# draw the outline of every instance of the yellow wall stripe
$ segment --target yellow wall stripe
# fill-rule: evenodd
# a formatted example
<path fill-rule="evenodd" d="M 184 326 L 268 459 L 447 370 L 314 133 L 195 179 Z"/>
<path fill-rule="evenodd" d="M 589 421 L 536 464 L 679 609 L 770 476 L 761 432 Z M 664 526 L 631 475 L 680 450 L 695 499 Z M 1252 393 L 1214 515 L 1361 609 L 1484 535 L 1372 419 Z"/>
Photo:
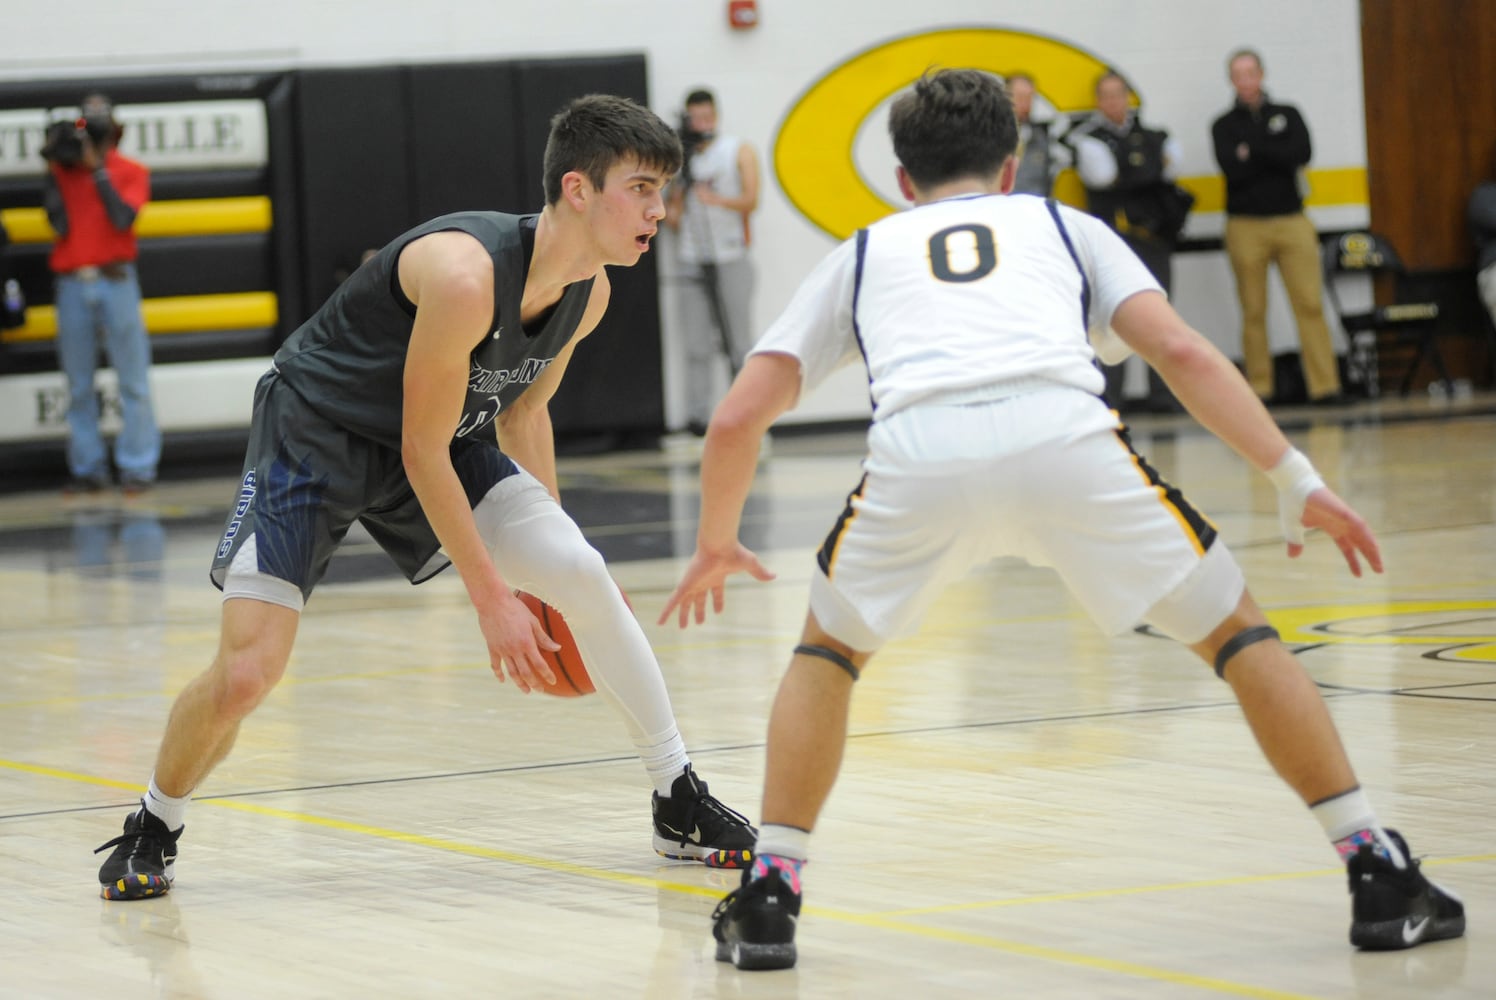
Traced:
<path fill-rule="evenodd" d="M 1366 169 L 1361 167 L 1335 167 L 1308 171 L 1309 193 L 1304 202 L 1309 207 L 1321 207 L 1370 204 Z M 1224 178 L 1219 173 L 1179 178 L 1178 183 L 1196 196 L 1195 213 L 1224 213 L 1226 204 Z M 1075 169 L 1066 169 L 1056 178 L 1053 195 L 1061 202 L 1083 209 L 1086 201 L 1084 188 Z"/>
<path fill-rule="evenodd" d="M 136 234 L 141 238 L 220 235 L 269 231 L 272 224 L 272 208 L 270 198 L 263 196 L 238 197 L 147 202 L 137 219 Z M 42 207 L 0 209 L 0 217 L 13 243 L 50 243 L 56 238 Z"/>
<path fill-rule="evenodd" d="M 243 292 L 192 296 L 165 297 L 142 300 L 142 313 L 148 333 L 159 334 L 260 328 L 274 326 L 278 318 L 277 296 L 271 292 Z M 0 340 L 7 343 L 50 340 L 56 336 L 56 308 L 48 305 L 27 307 L 25 326 L 0 333 Z"/>

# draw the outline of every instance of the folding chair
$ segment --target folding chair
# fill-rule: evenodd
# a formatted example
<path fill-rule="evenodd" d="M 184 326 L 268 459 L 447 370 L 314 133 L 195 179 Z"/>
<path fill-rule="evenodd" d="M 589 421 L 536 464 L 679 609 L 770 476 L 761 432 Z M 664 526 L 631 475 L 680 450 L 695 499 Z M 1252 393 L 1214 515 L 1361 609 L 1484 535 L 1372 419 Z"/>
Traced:
<path fill-rule="evenodd" d="M 1339 284 L 1349 276 L 1386 274 L 1394 276 L 1394 296 L 1400 299 L 1407 272 L 1398 254 L 1385 237 L 1367 230 L 1326 237 L 1322 243 L 1325 287 L 1349 343 L 1349 378 L 1360 381 L 1369 396 L 1380 395 L 1380 346 L 1391 345 L 1411 347 L 1413 356 L 1404 369 L 1398 391 L 1401 396 L 1408 396 L 1415 376 L 1426 358 L 1446 388 L 1451 382 L 1437 343 L 1436 329 L 1440 308 L 1437 302 L 1401 302 L 1372 308 L 1369 312 L 1347 312 L 1342 305 Z"/>

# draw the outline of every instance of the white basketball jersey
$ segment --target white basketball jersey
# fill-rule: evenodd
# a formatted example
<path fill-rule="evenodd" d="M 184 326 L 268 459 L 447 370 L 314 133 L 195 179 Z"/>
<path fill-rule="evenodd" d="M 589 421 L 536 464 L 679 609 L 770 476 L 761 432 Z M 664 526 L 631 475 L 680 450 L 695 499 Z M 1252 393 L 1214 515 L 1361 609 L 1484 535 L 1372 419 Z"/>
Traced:
<path fill-rule="evenodd" d="M 757 343 L 753 353 L 787 353 L 801 361 L 803 394 L 816 386 L 837 367 L 860 356 L 868 369 L 875 420 L 922 399 L 1040 379 L 1100 394 L 1105 386 L 1087 337 L 1088 328 L 1106 327 L 1119 304 L 1140 291 L 1162 289 L 1132 252 L 1106 225 L 1088 215 L 1026 195 L 971 195 L 952 198 L 903 211 L 861 230 L 831 253 L 802 284 L 786 310 Z"/>

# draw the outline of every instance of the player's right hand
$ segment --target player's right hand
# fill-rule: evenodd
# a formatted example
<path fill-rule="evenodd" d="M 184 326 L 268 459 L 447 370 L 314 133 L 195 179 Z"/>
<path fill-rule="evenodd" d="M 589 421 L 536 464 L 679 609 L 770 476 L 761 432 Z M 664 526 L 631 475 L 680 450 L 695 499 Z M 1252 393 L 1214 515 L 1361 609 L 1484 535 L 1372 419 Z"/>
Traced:
<path fill-rule="evenodd" d="M 539 687 L 541 678 L 548 684 L 555 684 L 555 674 L 542 655 L 541 650 L 553 652 L 561 648 L 544 630 L 540 622 L 513 593 L 505 591 L 498 598 L 477 607 L 479 625 L 488 647 L 491 669 L 502 683 L 507 672 L 522 692 L 528 693 L 532 688 Z"/>
<path fill-rule="evenodd" d="M 680 582 L 671 595 L 656 623 L 664 625 L 672 612 L 678 610 L 678 625 L 684 629 L 692 616 L 698 625 L 705 621 L 706 597 L 710 594 L 714 611 L 720 615 L 725 605 L 724 585 L 726 578 L 738 572 L 746 572 L 761 581 L 773 580 L 776 576 L 763 565 L 755 554 L 740 543 L 735 543 L 732 548 L 718 552 L 708 552 L 698 547 Z"/>

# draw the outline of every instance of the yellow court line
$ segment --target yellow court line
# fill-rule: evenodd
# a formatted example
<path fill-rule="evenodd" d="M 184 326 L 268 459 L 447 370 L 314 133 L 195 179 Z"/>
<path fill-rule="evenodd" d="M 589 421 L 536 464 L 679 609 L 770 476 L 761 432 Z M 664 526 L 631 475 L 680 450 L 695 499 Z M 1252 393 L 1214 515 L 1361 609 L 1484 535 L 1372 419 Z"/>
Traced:
<path fill-rule="evenodd" d="M 136 792 L 144 792 L 147 786 L 47 767 L 0 759 L 0 766 L 25 773 L 67 781 L 113 788 Z"/>
<path fill-rule="evenodd" d="M 878 914 L 861 914 L 812 906 L 805 909 L 806 913 L 848 924 L 884 930 L 955 944 L 961 944 L 1054 963 L 1262 1000 L 1316 1000 L 1312 997 L 1157 967 L 956 930 L 926 926 Z M 623 885 L 674 892 L 705 898 L 717 898 L 720 889 L 667 881 L 472 844 L 233 800 L 216 798 L 201 800 L 202 804 L 390 841 Z M 144 786 L 62 770 L 0 759 L 0 767 L 57 779 L 143 792 Z"/>
<path fill-rule="evenodd" d="M 964 944 L 1019 956 L 1175 985 L 1191 987 L 1229 995 L 1257 998 L 1261 1000 L 1318 1000 L 1311 995 L 1287 992 L 1121 960 L 1112 959 L 968 932 L 926 926 L 874 915 L 864 915 L 807 907 L 806 912 L 861 926 L 897 932 L 949 943 Z"/>
<path fill-rule="evenodd" d="M 878 915 L 891 918 L 964 912 L 1054 902 L 1064 902 L 1130 896 L 1151 893 L 1329 877 L 1344 879 L 1344 868 L 1327 868 L 1311 871 L 1237 876 L 1224 878 L 1064 893 L 1054 893 L 976 902 L 885 911 Z M 1436 859 L 1422 859 L 1419 864 L 1424 868 L 1448 865 L 1496 861 L 1496 853 Z"/>

